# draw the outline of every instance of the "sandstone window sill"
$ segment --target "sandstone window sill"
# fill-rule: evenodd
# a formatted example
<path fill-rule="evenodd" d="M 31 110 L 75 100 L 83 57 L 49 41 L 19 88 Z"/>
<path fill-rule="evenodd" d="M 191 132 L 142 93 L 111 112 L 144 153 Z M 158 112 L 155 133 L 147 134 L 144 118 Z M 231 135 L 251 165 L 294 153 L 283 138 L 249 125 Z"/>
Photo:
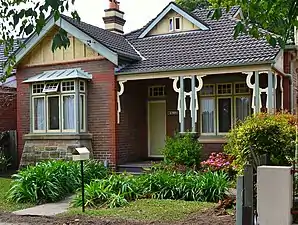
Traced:
<path fill-rule="evenodd" d="M 92 138 L 92 134 L 88 133 L 76 134 L 35 134 L 31 133 L 23 136 L 24 140 L 91 140 Z"/>
<path fill-rule="evenodd" d="M 216 145 L 216 143 L 223 144 L 227 143 L 226 137 L 224 136 L 200 136 L 200 138 L 198 139 L 200 143 L 205 144 L 215 143 Z"/>

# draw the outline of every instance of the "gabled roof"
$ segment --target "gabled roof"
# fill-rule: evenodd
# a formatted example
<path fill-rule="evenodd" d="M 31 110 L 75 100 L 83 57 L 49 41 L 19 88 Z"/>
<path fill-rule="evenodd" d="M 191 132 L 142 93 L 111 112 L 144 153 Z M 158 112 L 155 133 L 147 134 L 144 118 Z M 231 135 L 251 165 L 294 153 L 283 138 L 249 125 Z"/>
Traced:
<path fill-rule="evenodd" d="M 134 49 L 122 35 L 113 33 L 97 27 L 91 25 L 83 22 L 79 22 L 67 16 L 62 15 L 60 19 L 55 22 L 53 16 L 51 16 L 47 19 L 45 27 L 39 35 L 36 33 L 32 34 L 25 42 L 26 46 L 25 48 L 19 48 L 16 52 L 16 64 L 39 42 L 55 25 L 61 28 L 81 41 L 90 47 L 95 51 L 103 56 L 116 65 L 119 63 L 119 58 L 123 58 L 129 61 L 139 60 L 141 59 L 137 52 Z"/>
<path fill-rule="evenodd" d="M 279 51 L 278 47 L 274 48 L 268 44 L 266 40 L 262 39 L 258 40 L 248 35 L 241 35 L 235 40 L 233 36 L 236 21 L 233 17 L 240 7 L 233 7 L 229 12 L 223 11 L 222 17 L 218 20 L 213 20 L 207 17 L 209 9 L 197 9 L 191 13 L 210 27 L 210 30 L 202 30 L 185 32 L 181 33 L 151 36 L 152 37 L 137 38 L 146 30 L 146 26 L 143 28 L 126 35 L 126 37 L 135 48 L 147 60 L 142 60 L 134 63 L 128 64 L 117 71 L 118 74 L 154 72 L 163 71 L 194 69 L 240 65 L 263 64 L 268 64 L 274 62 L 276 56 Z"/>
<path fill-rule="evenodd" d="M 156 18 L 151 21 L 141 33 L 138 38 L 142 38 L 146 36 L 162 19 L 172 10 L 179 14 L 185 18 L 189 21 L 194 24 L 202 30 L 209 30 L 208 25 L 207 25 L 203 22 L 197 18 L 196 18 L 191 14 L 190 14 L 175 3 L 174 2 L 170 2 L 157 16 Z"/>

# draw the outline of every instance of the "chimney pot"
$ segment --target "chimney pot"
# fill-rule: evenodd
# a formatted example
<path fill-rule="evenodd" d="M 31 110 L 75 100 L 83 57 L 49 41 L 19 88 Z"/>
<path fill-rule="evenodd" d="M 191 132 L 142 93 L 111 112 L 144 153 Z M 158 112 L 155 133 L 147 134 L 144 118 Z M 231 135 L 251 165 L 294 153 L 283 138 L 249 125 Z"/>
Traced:
<path fill-rule="evenodd" d="M 108 0 L 110 1 L 109 8 L 112 9 L 118 9 L 119 11 L 119 2 L 116 0 Z"/>

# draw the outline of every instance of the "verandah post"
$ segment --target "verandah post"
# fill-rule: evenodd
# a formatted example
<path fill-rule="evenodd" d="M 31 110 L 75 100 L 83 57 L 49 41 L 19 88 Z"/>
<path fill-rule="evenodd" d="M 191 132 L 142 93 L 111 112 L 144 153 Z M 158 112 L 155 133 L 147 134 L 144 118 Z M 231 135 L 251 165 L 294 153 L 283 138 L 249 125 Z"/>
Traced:
<path fill-rule="evenodd" d="M 183 76 L 178 77 L 180 78 L 180 113 L 181 111 L 180 116 L 181 120 L 180 127 L 180 131 L 182 134 L 185 130 L 184 129 L 185 126 L 184 125 L 185 108 L 184 101 L 184 80 Z"/>
<path fill-rule="evenodd" d="M 192 103 L 191 108 L 192 128 L 192 132 L 195 133 L 196 131 L 196 124 L 195 117 L 196 117 L 195 113 L 197 113 L 196 108 L 196 81 L 195 83 L 196 76 L 192 76 L 191 78 L 192 96 L 191 95 L 192 101 L 191 101 Z"/>

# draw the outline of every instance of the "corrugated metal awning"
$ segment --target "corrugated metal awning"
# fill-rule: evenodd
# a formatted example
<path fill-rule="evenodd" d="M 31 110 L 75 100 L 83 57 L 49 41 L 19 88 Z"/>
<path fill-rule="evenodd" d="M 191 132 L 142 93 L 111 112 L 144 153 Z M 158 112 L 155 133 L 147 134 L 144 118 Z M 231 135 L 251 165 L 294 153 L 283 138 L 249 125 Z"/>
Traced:
<path fill-rule="evenodd" d="M 40 74 L 27 79 L 28 80 L 23 81 L 23 83 L 29 83 L 47 81 L 62 80 L 69 79 L 73 79 L 77 78 L 90 80 L 91 78 L 92 80 L 92 75 L 84 71 L 80 68 L 72 68 L 74 69 L 55 70 L 50 71 L 46 71 Z"/>

